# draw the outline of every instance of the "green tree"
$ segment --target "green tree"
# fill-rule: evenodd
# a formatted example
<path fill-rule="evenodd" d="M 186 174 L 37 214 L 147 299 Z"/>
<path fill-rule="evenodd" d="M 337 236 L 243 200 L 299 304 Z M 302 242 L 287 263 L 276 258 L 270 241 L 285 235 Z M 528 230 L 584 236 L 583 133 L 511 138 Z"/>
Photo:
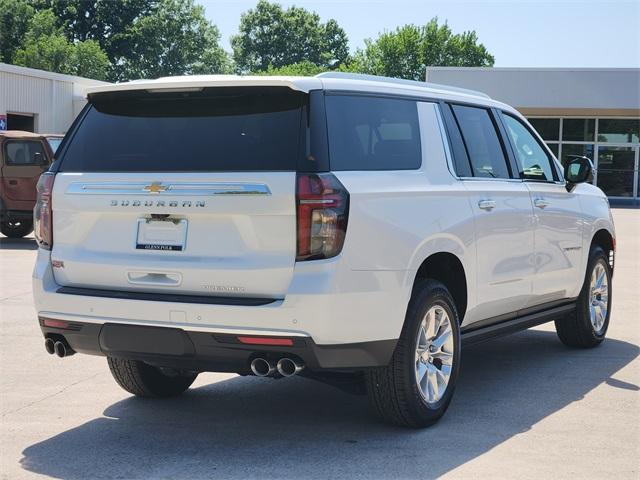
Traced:
<path fill-rule="evenodd" d="M 382 33 L 376 40 L 365 40 L 365 48 L 356 52 L 350 69 L 363 73 L 424 81 L 427 66 L 493 66 L 494 58 L 478 40 L 476 33 L 473 31 L 454 34 L 446 23 L 438 26 L 438 18 L 433 18 L 425 26 L 407 25 L 398 28 L 394 31 Z"/>
<path fill-rule="evenodd" d="M 219 45 L 220 34 L 216 26 L 206 20 L 203 7 L 194 5 L 193 0 L 160 0 L 151 13 L 138 19 L 123 35 L 128 46 L 126 55 L 116 58 L 114 66 L 116 79 L 122 80 L 134 78 L 152 78 L 162 76 L 198 73 L 221 73 L 229 70 L 229 62 L 227 54 Z"/>
<path fill-rule="evenodd" d="M 24 45 L 17 50 L 13 58 L 14 64 L 61 73 L 83 76 L 98 79 L 105 79 L 110 65 L 108 58 L 96 41 L 90 40 L 72 43 L 64 35 L 61 28 L 57 26 L 57 20 L 52 10 L 42 10 L 35 14 L 29 22 L 29 28 L 24 37 Z"/>
<path fill-rule="evenodd" d="M 314 76 L 325 71 L 329 70 L 327 67 L 319 66 L 309 61 L 305 61 L 297 63 L 278 67 L 269 66 L 267 70 L 254 72 L 255 74 L 260 75 L 287 76 Z"/>
<path fill-rule="evenodd" d="M 239 34 L 231 38 L 234 58 L 238 71 L 242 73 L 261 71 L 306 62 L 325 67 L 331 67 L 344 63 L 348 57 L 348 41 L 344 31 L 333 19 L 321 24 L 320 18 L 316 13 L 294 6 L 285 10 L 278 4 L 260 0 L 255 8 L 243 13 L 241 17 Z"/>
<path fill-rule="evenodd" d="M 203 7 L 195 5 L 193 0 L 31 0 L 37 10 L 48 9 L 53 11 L 64 34 L 73 43 L 96 40 L 107 55 L 112 65 L 109 74 L 109 80 L 120 81 L 143 77 L 197 73 L 223 73 L 231 70 L 229 57 L 219 45 L 220 36 L 217 27 L 206 20 Z"/>
<path fill-rule="evenodd" d="M 35 12 L 34 8 L 26 0 L 0 0 L 0 62 L 11 63 L 16 52 L 23 42 L 29 27 L 29 23 Z"/>

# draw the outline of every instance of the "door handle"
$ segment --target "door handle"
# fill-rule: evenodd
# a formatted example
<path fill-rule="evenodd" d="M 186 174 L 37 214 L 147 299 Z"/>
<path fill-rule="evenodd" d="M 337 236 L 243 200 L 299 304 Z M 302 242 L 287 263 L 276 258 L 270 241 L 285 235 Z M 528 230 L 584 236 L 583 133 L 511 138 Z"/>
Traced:
<path fill-rule="evenodd" d="M 16 180 L 9 180 L 9 185 L 17 185 L 18 183 L 18 181 Z"/>
<path fill-rule="evenodd" d="M 489 211 L 496 207 L 496 202 L 492 200 L 480 200 L 478 203 L 478 207 L 481 209 Z"/>
<path fill-rule="evenodd" d="M 543 209 L 551 204 L 550 203 L 550 202 L 544 199 L 540 198 L 534 200 L 534 206 L 538 208 Z"/>

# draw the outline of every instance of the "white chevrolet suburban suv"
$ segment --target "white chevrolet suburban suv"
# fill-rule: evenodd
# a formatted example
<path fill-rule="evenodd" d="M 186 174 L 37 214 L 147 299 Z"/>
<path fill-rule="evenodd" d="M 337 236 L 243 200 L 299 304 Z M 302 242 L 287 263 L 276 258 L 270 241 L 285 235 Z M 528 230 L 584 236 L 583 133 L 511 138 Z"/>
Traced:
<path fill-rule="evenodd" d="M 88 104 L 67 134 L 49 171 L 39 180 L 35 224 L 39 247 L 33 279 L 35 302 L 47 352 L 63 357 L 77 352 L 105 356 L 116 382 L 127 391 L 143 397 L 167 397 L 183 393 L 203 370 L 280 378 L 299 375 L 366 391 L 376 412 L 388 422 L 417 427 L 429 425 L 442 416 L 451 400 L 461 362 L 461 346 L 554 320 L 560 341 L 572 347 L 593 347 L 603 341 L 609 324 L 615 235 L 607 198 L 590 181 L 593 165 L 583 156 L 562 166 L 518 111 L 477 92 L 423 83 L 330 72 L 309 78 L 212 76 L 177 77 L 95 87 L 88 92 Z"/>

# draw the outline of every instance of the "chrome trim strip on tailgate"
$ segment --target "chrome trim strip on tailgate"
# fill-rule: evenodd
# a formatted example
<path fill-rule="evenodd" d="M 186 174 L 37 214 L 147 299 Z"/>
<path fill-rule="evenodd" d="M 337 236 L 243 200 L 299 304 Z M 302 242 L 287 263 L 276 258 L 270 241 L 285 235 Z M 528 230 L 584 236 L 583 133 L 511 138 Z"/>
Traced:
<path fill-rule="evenodd" d="M 117 183 L 113 182 L 91 183 L 83 183 L 75 182 L 70 184 L 66 191 L 67 194 L 102 195 L 149 195 L 190 196 L 239 195 L 271 195 L 271 191 L 266 184 L 256 183 L 164 183 L 157 182 L 149 183 Z"/>

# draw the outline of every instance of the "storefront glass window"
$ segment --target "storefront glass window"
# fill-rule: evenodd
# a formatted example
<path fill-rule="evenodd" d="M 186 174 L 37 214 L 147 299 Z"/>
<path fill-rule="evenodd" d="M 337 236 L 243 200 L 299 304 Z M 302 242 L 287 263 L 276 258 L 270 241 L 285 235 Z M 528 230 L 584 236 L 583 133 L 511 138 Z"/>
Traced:
<path fill-rule="evenodd" d="M 598 186 L 609 196 L 629 197 L 633 196 L 633 188 L 635 157 L 635 149 L 632 147 L 618 147 L 600 146 L 598 149 L 598 158 L 597 181 Z"/>
<path fill-rule="evenodd" d="M 560 118 L 531 118 L 528 119 L 531 124 L 540 135 L 545 141 L 559 141 Z"/>
<path fill-rule="evenodd" d="M 598 136 L 598 141 L 601 142 L 624 143 L 636 143 L 640 142 L 640 119 L 599 119 Z"/>
<path fill-rule="evenodd" d="M 562 141 L 594 141 L 595 127 L 595 119 L 564 119 L 563 124 Z"/>

